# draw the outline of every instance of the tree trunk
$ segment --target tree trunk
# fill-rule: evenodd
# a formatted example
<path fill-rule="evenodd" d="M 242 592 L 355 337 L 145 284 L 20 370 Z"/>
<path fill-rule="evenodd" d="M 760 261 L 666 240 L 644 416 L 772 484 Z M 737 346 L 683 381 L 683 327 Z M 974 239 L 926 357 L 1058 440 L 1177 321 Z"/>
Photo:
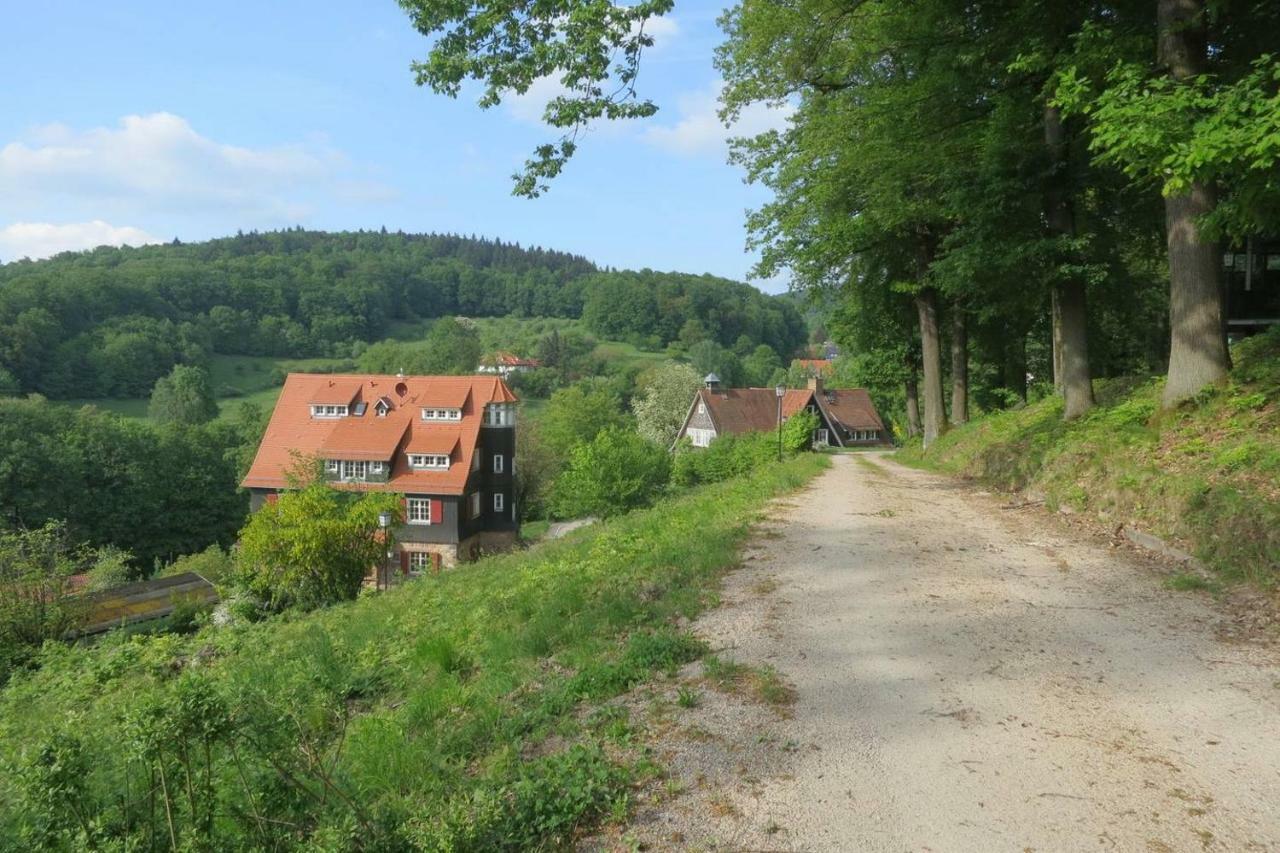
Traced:
<path fill-rule="evenodd" d="M 1057 280 L 1052 290 L 1053 322 L 1053 352 L 1054 386 L 1064 397 L 1064 419 L 1073 419 L 1087 413 L 1095 404 L 1088 353 L 1086 288 L 1084 282 L 1075 277 Z M 1051 169 L 1044 196 L 1046 220 L 1050 233 L 1064 240 L 1074 236 L 1074 213 L 1068 188 L 1066 136 L 1059 107 L 1046 105 L 1043 112 L 1044 136 L 1051 164 Z"/>
<path fill-rule="evenodd" d="M 1063 394 L 1062 371 L 1062 359 L 1061 310 L 1058 289 L 1055 285 L 1050 288 L 1051 296 L 1051 317 L 1052 339 L 1051 349 L 1052 361 L 1053 381 L 1055 392 L 1059 394 Z"/>
<path fill-rule="evenodd" d="M 1183 194 L 1164 198 L 1170 278 L 1171 345 L 1168 373 L 1162 401 L 1166 408 L 1192 396 L 1206 385 L 1225 379 L 1231 366 L 1223 332 L 1224 315 L 1216 246 L 1202 237 L 1197 219 L 1213 211 L 1216 201 L 1212 186 L 1198 180 Z M 1185 81 L 1200 74 L 1206 57 L 1207 24 L 1203 0 L 1158 0 L 1159 59 L 1174 80 Z"/>
<path fill-rule="evenodd" d="M 917 380 L 914 367 L 905 382 L 906 414 L 908 437 L 914 437 L 920 435 L 922 431 L 919 408 Z"/>
<path fill-rule="evenodd" d="M 926 448 L 945 431 L 947 424 L 942 376 L 941 355 L 941 344 L 938 323 L 937 293 L 932 287 L 925 287 L 915 297 L 920 326 L 924 388 L 923 401 L 923 443 Z"/>
<path fill-rule="evenodd" d="M 952 314 L 951 358 L 952 393 L 951 414 L 951 422 L 957 424 L 967 423 L 968 419 L 968 353 L 967 320 L 966 314 L 962 306 L 954 304 Z"/>

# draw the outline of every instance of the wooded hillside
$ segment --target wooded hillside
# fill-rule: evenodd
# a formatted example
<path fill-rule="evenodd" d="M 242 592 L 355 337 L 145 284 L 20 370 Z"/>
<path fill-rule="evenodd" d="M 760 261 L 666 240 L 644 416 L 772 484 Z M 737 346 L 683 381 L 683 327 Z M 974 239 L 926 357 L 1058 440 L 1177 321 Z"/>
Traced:
<path fill-rule="evenodd" d="M 785 356 L 805 341 L 805 327 L 793 305 L 743 284 L 705 275 L 601 270 L 581 256 L 488 240 L 449 235 L 364 232 L 330 233 L 290 230 L 247 234 L 200 243 L 97 250 L 0 266 L 0 393 L 39 392 L 52 398 L 135 397 L 146 395 L 178 363 L 202 363 L 210 354 L 353 357 L 356 344 L 384 339 L 395 322 L 448 315 L 581 317 L 602 336 L 662 347 L 693 322 L 690 333 L 733 346 L 744 335 L 754 344 L 766 344 Z M 644 313 L 618 320 L 604 305 L 644 305 Z"/>

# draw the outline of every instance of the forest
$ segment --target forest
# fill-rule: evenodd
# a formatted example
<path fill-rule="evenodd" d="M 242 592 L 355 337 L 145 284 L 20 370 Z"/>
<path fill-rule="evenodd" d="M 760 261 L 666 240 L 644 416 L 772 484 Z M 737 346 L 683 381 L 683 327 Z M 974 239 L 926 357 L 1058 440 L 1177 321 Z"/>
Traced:
<path fill-rule="evenodd" d="M 732 346 L 745 336 L 750 345 L 765 344 L 785 356 L 805 342 L 806 327 L 791 301 L 766 296 L 750 286 L 706 275 L 603 270 L 575 255 L 475 238 L 378 232 L 330 233 L 290 230 L 247 234 L 200 243 L 97 250 L 0 266 L 0 394 L 37 392 L 52 399 L 144 396 L 177 364 L 202 364 L 211 354 L 355 357 L 365 344 L 384 339 L 394 323 L 449 315 L 583 318 L 597 334 L 659 349 L 684 332 Z M 620 316 L 616 306 L 644 307 L 644 312 Z"/>

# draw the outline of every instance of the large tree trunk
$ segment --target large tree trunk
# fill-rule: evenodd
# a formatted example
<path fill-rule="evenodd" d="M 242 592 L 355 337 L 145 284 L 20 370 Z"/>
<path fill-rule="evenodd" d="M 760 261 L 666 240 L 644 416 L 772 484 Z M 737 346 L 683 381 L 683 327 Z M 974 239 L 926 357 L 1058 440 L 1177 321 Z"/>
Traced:
<path fill-rule="evenodd" d="M 1163 401 L 1166 407 L 1193 396 L 1204 386 L 1224 379 L 1231 366 L 1223 332 L 1224 324 L 1223 300 L 1220 286 L 1216 245 L 1203 239 L 1197 220 L 1214 209 L 1216 201 L 1212 186 L 1194 181 L 1186 193 L 1165 197 L 1165 207 L 1170 279 L 1171 344 L 1169 366 Z M 1207 25 L 1203 0 L 1158 0 L 1159 59 L 1174 80 L 1185 81 L 1200 74 L 1206 57 Z"/>
<path fill-rule="evenodd" d="M 1088 353 L 1086 292 L 1084 283 L 1075 277 L 1055 282 L 1052 295 L 1053 315 L 1053 351 L 1054 385 L 1064 396 L 1064 418 L 1069 419 L 1078 418 L 1094 406 L 1094 398 Z M 1067 183 L 1067 154 L 1065 130 L 1059 108 L 1047 104 L 1043 111 L 1044 136 L 1051 163 L 1051 171 L 1044 195 L 1046 222 L 1051 233 L 1062 238 L 1070 238 L 1075 234 L 1074 215 Z"/>
<path fill-rule="evenodd" d="M 952 397 L 951 410 L 951 422 L 957 424 L 967 423 L 968 419 L 968 345 L 966 313 L 961 305 L 954 304 L 952 314 L 951 353 Z"/>
<path fill-rule="evenodd" d="M 906 408 L 907 428 L 909 437 L 914 437 L 920 435 L 922 431 L 920 416 L 917 379 L 913 371 L 905 382 Z"/>
<path fill-rule="evenodd" d="M 945 431 L 947 424 L 942 376 L 940 331 L 938 325 L 938 302 L 936 290 L 926 286 L 915 297 L 920 327 L 924 389 L 923 398 L 923 443 L 926 448 Z"/>

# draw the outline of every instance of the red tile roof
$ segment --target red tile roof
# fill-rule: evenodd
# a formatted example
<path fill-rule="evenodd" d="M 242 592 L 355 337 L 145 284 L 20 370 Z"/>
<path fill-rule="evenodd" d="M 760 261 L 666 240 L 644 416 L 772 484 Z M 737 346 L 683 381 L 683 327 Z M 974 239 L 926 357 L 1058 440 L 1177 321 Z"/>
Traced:
<path fill-rule="evenodd" d="M 308 397 L 308 403 L 314 404 L 337 405 L 347 405 L 351 404 L 361 389 L 360 382 L 351 381 L 345 377 L 339 377 L 325 376 L 326 382 L 316 383 Z"/>
<path fill-rule="evenodd" d="M 248 488 L 287 488 L 288 474 L 299 462 L 311 457 L 392 461 L 391 473 L 387 483 L 334 484 L 341 488 L 436 494 L 463 494 L 470 470 L 486 403 L 518 401 L 502 380 L 495 376 L 436 376 L 336 375 L 289 373 L 251 468 L 241 484 Z M 354 389 L 346 404 L 374 401 L 387 395 L 394 406 L 385 417 L 379 417 L 371 404 L 360 417 L 353 414 L 344 418 L 312 418 L 310 408 L 317 395 L 332 394 L 335 388 Z M 450 453 L 452 462 L 447 470 L 417 471 L 409 469 L 406 454 L 410 448 L 416 453 Z M 419 412 L 424 408 L 462 408 L 461 421 L 423 421 Z"/>
<path fill-rule="evenodd" d="M 833 368 L 832 362 L 825 359 L 794 359 L 792 363 L 793 367 L 803 370 L 814 375 L 823 376 L 827 376 L 831 375 Z"/>

